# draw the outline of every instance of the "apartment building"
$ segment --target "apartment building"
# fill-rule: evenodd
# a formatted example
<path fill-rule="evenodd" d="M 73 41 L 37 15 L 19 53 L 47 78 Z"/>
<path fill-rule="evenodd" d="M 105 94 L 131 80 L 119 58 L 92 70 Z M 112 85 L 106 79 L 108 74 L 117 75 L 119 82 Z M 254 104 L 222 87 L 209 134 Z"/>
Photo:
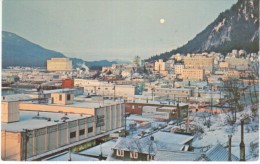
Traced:
<path fill-rule="evenodd" d="M 246 69 L 248 68 L 248 64 L 250 63 L 249 59 L 240 58 L 236 58 L 232 57 L 233 58 L 228 58 L 224 60 L 228 63 L 228 64 L 230 68 L 235 68 L 241 66 L 239 67 L 243 66 L 247 68 Z"/>
<path fill-rule="evenodd" d="M 72 61 L 68 58 L 52 58 L 49 60 L 47 60 L 47 71 L 71 71 L 72 69 Z"/>
<path fill-rule="evenodd" d="M 191 69 L 185 69 L 187 68 L 183 69 L 182 73 L 182 77 L 183 79 L 192 80 L 204 80 L 205 78 L 205 70 L 203 69 L 193 69 L 195 68 Z"/>
<path fill-rule="evenodd" d="M 180 63 L 174 65 L 175 73 L 176 74 L 177 74 L 181 75 L 183 71 L 184 67 L 184 65 L 182 64 L 178 64 Z"/>
<path fill-rule="evenodd" d="M 199 56 L 189 57 L 184 57 L 184 62 L 185 68 L 194 68 L 205 69 L 208 73 L 212 72 L 214 64 L 214 57 L 209 57 L 198 55 Z"/>

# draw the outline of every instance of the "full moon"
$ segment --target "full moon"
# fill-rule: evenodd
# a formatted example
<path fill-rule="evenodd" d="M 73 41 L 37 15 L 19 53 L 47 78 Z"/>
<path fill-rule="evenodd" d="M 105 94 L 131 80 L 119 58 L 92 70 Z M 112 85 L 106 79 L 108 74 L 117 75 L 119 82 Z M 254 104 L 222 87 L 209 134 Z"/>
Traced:
<path fill-rule="evenodd" d="M 161 24 L 165 23 L 165 19 L 161 18 L 160 21 Z"/>

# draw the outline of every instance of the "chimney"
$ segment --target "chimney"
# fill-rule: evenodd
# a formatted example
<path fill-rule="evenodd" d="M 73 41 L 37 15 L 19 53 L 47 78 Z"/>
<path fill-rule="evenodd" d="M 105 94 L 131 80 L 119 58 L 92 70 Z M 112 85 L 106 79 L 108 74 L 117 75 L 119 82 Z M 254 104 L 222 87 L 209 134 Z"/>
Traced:
<path fill-rule="evenodd" d="M 228 135 L 229 140 L 228 151 L 228 161 L 232 161 L 231 156 L 231 143 L 232 135 Z"/>
<path fill-rule="evenodd" d="M 244 120 L 241 120 L 241 136 L 240 151 L 240 161 L 245 161 L 245 151 L 244 136 Z"/>
<path fill-rule="evenodd" d="M 150 139 L 152 141 L 154 141 L 154 136 L 151 136 Z"/>

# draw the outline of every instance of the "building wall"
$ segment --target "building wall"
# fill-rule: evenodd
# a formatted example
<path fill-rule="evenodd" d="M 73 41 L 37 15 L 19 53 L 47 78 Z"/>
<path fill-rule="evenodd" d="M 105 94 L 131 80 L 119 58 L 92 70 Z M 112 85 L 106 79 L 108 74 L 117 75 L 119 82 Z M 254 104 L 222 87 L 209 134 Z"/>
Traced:
<path fill-rule="evenodd" d="M 183 69 L 182 78 L 185 79 L 200 80 L 204 80 L 205 75 L 205 71 L 202 69 Z"/>
<path fill-rule="evenodd" d="M 72 104 L 74 100 L 74 95 L 70 93 L 51 93 L 51 102 L 54 104 L 59 104 L 63 105 Z"/>
<path fill-rule="evenodd" d="M 125 111 L 123 103 L 117 104 L 100 108 L 92 109 L 83 108 L 80 110 L 75 110 L 74 106 L 73 108 L 55 106 L 56 110 L 55 111 L 69 112 L 73 110 L 74 113 L 92 114 L 92 116 L 76 120 L 64 122 L 61 122 L 56 125 L 30 130 L 28 133 L 29 138 L 27 146 L 27 156 L 28 158 L 45 152 L 59 148 L 62 146 L 70 144 L 87 138 L 92 137 L 107 131 L 119 128 L 124 126 L 124 119 L 123 115 Z M 9 134 L 2 142 L 2 158 L 7 156 L 10 154 L 17 154 L 16 150 L 20 152 L 20 150 L 12 149 L 10 147 L 14 145 L 19 148 L 24 149 L 25 143 L 18 142 L 22 139 L 19 132 L 13 132 L 14 137 L 9 138 Z M 52 105 L 32 104 L 32 107 L 28 104 L 20 105 L 21 109 L 31 110 L 44 111 L 50 111 L 51 108 L 54 109 Z M 18 154 L 11 159 L 15 160 L 22 160 L 25 158 Z M 80 130 L 84 130 L 84 134 L 80 134 Z M 4 134 L 2 130 L 2 136 Z M 6 160 L 7 158 L 3 159 Z"/>
<path fill-rule="evenodd" d="M 66 79 L 62 80 L 62 88 L 74 88 L 74 80 L 72 79 Z"/>
<path fill-rule="evenodd" d="M 91 80 L 79 79 L 75 79 L 75 86 L 79 86 L 84 87 L 84 91 L 88 93 L 90 93 L 98 95 L 103 95 L 106 97 L 113 97 L 115 94 L 115 97 L 125 97 L 134 96 L 135 94 L 136 87 L 132 85 L 116 85 L 112 83 L 102 82 L 104 81 Z"/>
<path fill-rule="evenodd" d="M 193 94 L 192 93 L 191 89 L 177 89 L 161 88 L 156 88 L 154 91 L 154 95 L 157 96 L 169 96 L 169 98 L 174 98 L 174 96 L 177 100 L 177 97 L 189 97 Z"/>
<path fill-rule="evenodd" d="M 21 133 L 12 132 L 4 131 L 2 129 L 1 134 L 1 159 L 3 160 L 10 161 L 17 160 L 21 160 L 21 157 L 23 152 L 21 148 Z"/>
<path fill-rule="evenodd" d="M 19 121 L 19 102 L 10 102 L 2 101 L 1 104 L 1 122 L 3 122 L 7 123 Z"/>
<path fill-rule="evenodd" d="M 172 108 L 176 109 L 176 106 L 172 105 L 156 104 L 137 103 L 131 102 L 126 102 L 125 105 L 125 111 L 129 113 L 134 114 L 142 115 L 143 111 L 143 107 L 146 106 L 158 107 L 158 109 L 156 109 L 156 111 L 161 112 L 165 112 L 165 110 L 161 109 L 159 109 L 159 107 L 165 106 L 170 107 L 174 107 Z M 188 109 L 188 105 L 184 105 L 179 107 L 181 111 L 180 113 L 181 117 L 186 117 Z M 179 115 L 176 115 L 172 117 L 176 117 Z M 169 110 L 166 111 L 169 112 Z"/>
<path fill-rule="evenodd" d="M 249 62 L 249 60 L 248 59 L 238 58 L 229 58 L 225 60 L 229 65 L 229 67 L 242 66 L 242 65 L 247 66 L 248 66 Z"/>
<path fill-rule="evenodd" d="M 174 65 L 175 73 L 176 74 L 182 74 L 184 67 L 184 65 L 178 64 L 176 65 Z"/>
<path fill-rule="evenodd" d="M 40 104 L 24 103 L 20 103 L 19 108 L 21 110 L 36 111 L 53 112 L 74 113 L 93 115 L 95 114 L 95 109 L 93 108 L 82 107 L 68 106 L 62 106 L 47 104 Z"/>
<path fill-rule="evenodd" d="M 165 61 L 164 63 L 162 59 L 158 59 L 160 60 L 155 62 L 154 70 L 157 71 L 165 71 L 166 70 L 165 65 Z"/>
<path fill-rule="evenodd" d="M 52 58 L 49 60 L 47 60 L 47 71 L 71 71 L 72 69 L 72 61 L 67 58 Z"/>
<path fill-rule="evenodd" d="M 184 60 L 185 69 L 186 68 L 201 68 L 211 66 L 215 65 L 214 64 L 214 58 L 212 57 L 197 56 L 195 57 L 184 57 L 183 61 Z"/>
<path fill-rule="evenodd" d="M 229 66 L 228 62 L 220 62 L 219 65 L 220 68 L 228 68 Z"/>

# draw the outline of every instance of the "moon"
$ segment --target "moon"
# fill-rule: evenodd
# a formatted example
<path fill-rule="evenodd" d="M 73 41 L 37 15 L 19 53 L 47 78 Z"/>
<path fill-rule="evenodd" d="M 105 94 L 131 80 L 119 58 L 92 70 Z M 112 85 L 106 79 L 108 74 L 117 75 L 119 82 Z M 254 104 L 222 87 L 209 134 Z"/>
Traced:
<path fill-rule="evenodd" d="M 164 24 L 165 23 L 165 19 L 163 18 L 161 18 L 160 21 L 161 24 Z"/>

